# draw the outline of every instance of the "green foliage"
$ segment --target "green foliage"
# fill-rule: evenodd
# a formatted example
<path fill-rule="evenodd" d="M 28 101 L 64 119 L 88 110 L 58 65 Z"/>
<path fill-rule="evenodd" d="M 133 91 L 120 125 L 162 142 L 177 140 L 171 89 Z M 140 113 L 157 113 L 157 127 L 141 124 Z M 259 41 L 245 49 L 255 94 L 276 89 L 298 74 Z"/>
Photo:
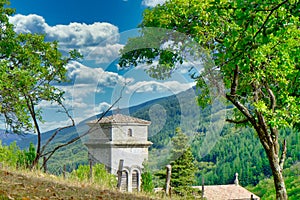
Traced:
<path fill-rule="evenodd" d="M 141 36 L 129 40 L 122 52 L 123 56 L 120 60 L 120 65 L 126 67 L 140 63 L 148 63 L 153 64 L 153 60 L 159 60 L 158 64 L 150 68 L 150 75 L 157 78 L 168 77 L 186 58 L 186 52 L 193 56 L 199 49 L 187 45 L 188 42 L 181 37 L 176 37 L 171 33 L 181 32 L 209 53 L 215 63 L 205 63 L 204 70 L 196 79 L 197 85 L 201 90 L 199 97 L 199 104 L 203 106 L 209 105 L 214 97 L 209 89 L 213 85 L 222 92 L 224 88 L 220 86 L 219 81 L 215 77 L 223 77 L 227 100 L 234 105 L 234 113 L 228 121 L 245 126 L 251 125 L 255 130 L 267 154 L 274 177 L 277 195 L 276 199 L 287 199 L 285 192 L 279 192 L 284 185 L 281 174 L 282 162 L 279 146 L 279 130 L 287 127 L 291 128 L 299 125 L 300 111 L 300 67 L 299 63 L 300 57 L 300 24 L 299 11 L 300 5 L 299 1 L 282 1 L 278 0 L 270 2 L 261 0 L 257 1 L 238 1 L 212 0 L 205 1 L 197 0 L 170 0 L 164 4 L 145 11 L 141 25 Z M 169 31 L 155 35 L 152 29 L 146 27 L 153 27 L 170 29 Z M 154 40 L 146 50 L 138 48 L 139 43 L 148 42 L 150 38 Z M 170 41 L 174 42 L 169 49 L 163 47 Z M 209 80 L 209 84 L 204 80 Z"/>
<path fill-rule="evenodd" d="M 113 188 L 117 185 L 117 181 L 115 176 L 107 172 L 104 165 L 100 164 L 95 164 L 92 169 L 92 179 L 93 183 L 98 184 L 105 187 Z M 77 180 L 82 181 L 86 181 L 90 180 L 89 173 L 90 175 L 90 169 L 89 165 L 80 165 L 77 169 L 71 172 L 70 177 Z"/>
<path fill-rule="evenodd" d="M 19 150 L 21 149 L 17 146 L 16 142 L 11 143 L 9 146 L 2 146 L 1 141 L 0 142 L 0 162 L 8 166 L 13 167 L 29 168 L 31 165 L 35 157 L 36 152 L 35 151 L 35 147 L 33 143 L 30 143 L 30 146 L 28 150 Z"/>
<path fill-rule="evenodd" d="M 180 128 L 176 128 L 175 136 L 172 139 L 171 159 L 170 163 L 172 167 L 171 180 L 171 184 L 172 190 L 177 194 L 182 196 L 186 196 L 191 194 L 192 190 L 191 186 L 195 183 L 195 177 L 196 169 L 191 149 L 188 144 L 188 140 L 187 136 L 183 133 Z M 162 179 L 166 179 L 166 174 L 162 169 L 155 174 Z"/>
<path fill-rule="evenodd" d="M 143 168 L 143 173 L 141 175 L 142 179 L 142 183 L 141 186 L 143 191 L 148 193 L 152 193 L 154 189 L 153 178 L 152 174 L 149 168 L 147 161 L 144 161 L 143 164 L 144 170 Z"/>
<path fill-rule="evenodd" d="M 195 183 L 195 177 L 196 169 L 191 149 L 188 144 L 188 137 L 183 133 L 182 132 L 180 128 L 176 128 L 176 132 L 174 137 L 172 139 L 172 145 L 173 147 L 171 151 L 171 161 L 170 163 L 172 167 L 171 182 L 172 191 L 182 196 L 186 196 L 191 194 L 192 190 L 191 186 Z"/>
<path fill-rule="evenodd" d="M 217 184 L 231 184 L 234 180 L 234 174 L 238 171 L 240 184 L 244 186 L 258 184 L 261 179 L 272 176 L 272 174 L 266 154 L 262 146 L 258 145 L 260 139 L 254 135 L 253 130 L 244 128 L 236 130 L 233 126 L 231 129 L 227 129 L 224 136 L 220 138 L 220 139 L 211 151 L 203 158 L 199 158 L 194 144 L 192 144 L 193 153 L 198 161 L 197 185 L 200 185 L 203 177 L 205 178 L 205 183 L 209 185 Z M 295 130 L 285 129 L 287 130 L 282 130 L 280 134 L 287 140 L 287 158 L 285 163 L 285 167 L 289 167 L 300 160 L 300 153 L 299 149 L 300 135 Z M 200 144 L 197 142 L 202 139 L 197 138 L 196 146 Z"/>
<path fill-rule="evenodd" d="M 297 200 L 300 199 L 300 186 L 299 188 L 300 182 L 300 163 L 296 163 L 296 164 L 284 170 L 285 182 L 287 190 L 288 196 L 289 194 L 289 199 L 293 200 Z M 275 198 L 275 190 L 273 186 L 273 180 L 269 178 L 270 179 L 265 179 L 259 182 L 259 184 L 254 187 L 248 187 L 248 189 L 261 197 L 261 199 L 268 200 L 276 199 Z"/>
<path fill-rule="evenodd" d="M 79 180 L 79 181 L 88 180 L 89 178 L 90 169 L 89 165 L 81 165 L 78 167 L 79 168 L 71 172 L 71 178 L 75 178 Z"/>
<path fill-rule="evenodd" d="M 20 149 L 19 148 L 16 144 L 16 142 L 11 143 L 9 146 L 2 146 L 2 142 L 0 140 L 0 162 L 1 162 L 6 165 L 14 167 L 16 167 L 18 160 L 18 154 L 20 153 Z"/>
<path fill-rule="evenodd" d="M 250 128 L 236 127 L 231 124 L 226 124 L 220 134 L 219 140 L 214 147 L 206 151 L 205 155 L 200 154 L 202 148 L 206 148 L 203 144 L 204 139 L 210 134 L 209 130 L 210 122 L 210 109 L 201 109 L 201 117 L 200 124 L 195 123 L 195 120 L 192 115 L 187 115 L 187 121 L 191 124 L 181 125 L 184 129 L 189 130 L 189 126 L 195 127 L 197 132 L 192 135 L 190 142 L 193 155 L 197 161 L 196 165 L 198 169 L 196 175 L 196 185 L 201 185 L 202 179 L 202 175 L 205 179 L 205 183 L 210 185 L 227 184 L 233 183 L 235 173 L 239 172 L 239 178 L 241 186 L 256 185 L 261 180 L 272 175 L 268 160 L 263 148 L 259 143 L 259 139 L 256 133 Z M 173 97 L 168 97 L 150 102 L 144 105 L 136 111 L 132 113 L 133 116 L 149 120 L 149 108 L 156 104 L 162 105 L 166 111 L 166 122 L 163 128 L 156 134 L 154 134 L 155 128 L 149 129 L 150 136 L 149 140 L 154 143 L 149 152 L 149 168 L 153 171 L 163 168 L 159 173 L 155 173 L 154 179 L 155 187 L 163 186 L 165 179 L 165 165 L 169 163 L 170 156 L 164 156 L 169 154 L 168 143 L 174 135 L 174 131 L 179 118 L 181 114 L 181 109 L 177 99 Z M 285 129 L 280 131 L 280 135 L 287 140 L 287 155 L 285 167 L 288 167 L 300 160 L 300 135 L 296 130 L 290 129 Z M 191 112 L 193 100 L 191 100 L 183 102 L 187 105 L 185 112 Z M 214 126 L 221 122 L 214 121 Z M 158 180 L 157 176 L 163 178 Z M 228 111 L 232 110 L 229 106 Z"/>
<path fill-rule="evenodd" d="M 184 196 L 190 195 L 193 190 L 191 187 L 195 182 L 195 177 L 196 169 L 193 156 L 190 148 L 187 148 L 185 152 L 178 158 L 170 163 L 172 167 L 171 182 L 171 186 L 173 191 L 177 194 Z"/>
<path fill-rule="evenodd" d="M 28 151 L 27 150 L 23 150 L 18 152 L 18 158 L 17 165 L 18 167 L 29 168 L 31 167 L 36 156 L 36 152 L 35 147 L 33 143 L 30 143 L 30 145 Z"/>
<path fill-rule="evenodd" d="M 143 172 L 141 176 L 142 178 L 142 189 L 144 192 L 148 192 L 149 193 L 153 192 L 154 187 L 153 182 L 152 178 L 153 180 L 152 173 L 150 171 L 147 171 Z"/>
<path fill-rule="evenodd" d="M 39 159 L 43 152 L 41 152 L 41 132 L 39 123 L 43 123 L 42 110 L 36 106 L 43 101 L 56 104 L 62 107 L 65 112 L 67 111 L 63 104 L 63 99 L 64 91 L 57 86 L 57 84 L 68 81 L 66 74 L 67 71 L 66 66 L 70 61 L 82 57 L 76 50 L 71 51 L 66 57 L 58 50 L 58 44 L 56 41 L 52 42 L 45 42 L 45 35 L 26 33 L 16 33 L 12 24 L 9 23 L 8 17 L 13 14 L 13 10 L 6 7 L 9 1 L 1 1 L 0 6 L 0 58 L 0 98 L 1 100 L 0 113 L 3 117 L 7 126 L 11 128 L 13 132 L 30 131 L 36 132 L 38 137 L 36 152 L 36 157 L 32 165 L 37 165 Z M 71 116 L 67 114 L 68 118 Z"/>

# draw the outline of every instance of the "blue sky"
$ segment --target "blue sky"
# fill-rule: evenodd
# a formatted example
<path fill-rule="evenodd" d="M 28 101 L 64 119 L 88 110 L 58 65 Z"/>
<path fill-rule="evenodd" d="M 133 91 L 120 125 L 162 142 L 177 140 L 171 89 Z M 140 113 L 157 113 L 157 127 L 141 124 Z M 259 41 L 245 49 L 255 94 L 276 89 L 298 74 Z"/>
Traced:
<path fill-rule="evenodd" d="M 32 14 L 36 14 L 42 16 L 46 21 L 49 25 L 53 26 L 59 24 L 68 24 L 71 22 L 79 22 L 84 23 L 91 24 L 95 22 L 107 22 L 112 24 L 118 27 L 120 31 L 124 31 L 132 28 L 136 28 L 137 24 L 141 21 L 142 17 L 142 13 L 143 9 L 145 9 L 147 5 L 153 5 L 150 1 L 142 3 L 141 1 L 137 0 L 84 0 L 86 1 L 62 0 L 11 0 L 11 7 L 16 8 L 18 13 L 25 15 Z"/>
<path fill-rule="evenodd" d="M 188 66 L 179 70 L 169 79 L 163 81 L 159 81 L 151 78 L 144 72 L 147 66 L 141 65 L 137 67 L 124 70 L 118 69 L 117 60 L 120 56 L 119 51 L 124 45 L 128 37 L 134 37 L 137 32 L 136 28 L 142 19 L 142 13 L 145 8 L 154 6 L 159 3 L 164 3 L 164 0 L 96 0 L 75 1 L 67 0 L 60 1 L 54 0 L 11 0 L 11 7 L 16 9 L 16 14 L 10 18 L 10 22 L 14 24 L 16 32 L 37 33 L 45 34 L 47 41 L 58 41 L 61 52 L 67 52 L 72 49 L 78 49 L 84 56 L 84 60 L 70 63 L 67 67 L 68 71 L 68 76 L 72 81 L 68 84 L 57 85 L 65 91 L 65 99 L 64 103 L 66 107 L 72 110 L 72 115 L 77 123 L 93 115 L 98 114 L 106 109 L 120 96 L 120 92 L 123 87 L 122 98 L 116 106 L 122 108 L 132 106 L 158 97 L 171 95 L 191 88 L 195 83 L 184 74 L 187 70 Z M 50 130 L 69 123 L 67 118 L 62 114 L 57 113 L 58 107 L 47 102 L 42 102 L 37 106 L 43 109 L 45 123 L 41 126 L 44 131 Z"/>

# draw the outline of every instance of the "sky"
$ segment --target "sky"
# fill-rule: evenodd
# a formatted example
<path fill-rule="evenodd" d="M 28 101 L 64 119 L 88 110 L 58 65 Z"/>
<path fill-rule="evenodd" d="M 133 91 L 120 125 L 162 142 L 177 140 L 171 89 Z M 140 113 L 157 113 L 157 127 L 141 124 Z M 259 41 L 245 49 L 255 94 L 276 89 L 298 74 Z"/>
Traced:
<path fill-rule="evenodd" d="M 172 75 L 172 77 L 163 81 L 150 78 L 145 71 L 148 66 L 140 65 L 135 68 L 119 69 L 117 61 L 120 56 L 119 51 L 125 45 L 128 38 L 136 36 L 138 32 L 136 28 L 142 20 L 142 14 L 144 9 L 153 7 L 158 4 L 163 4 L 164 0 L 90 0 L 81 1 L 67 0 L 11 0 L 11 7 L 16 9 L 16 14 L 10 17 L 10 22 L 14 24 L 16 32 L 46 34 L 46 41 L 59 41 L 59 50 L 64 53 L 70 50 L 75 49 L 79 50 L 84 57 L 81 61 L 73 61 L 66 66 L 68 70 L 67 75 L 71 82 L 56 86 L 65 91 L 65 99 L 64 103 L 67 108 L 71 110 L 71 114 L 74 119 L 78 123 L 87 118 L 103 112 L 111 105 L 122 95 L 121 99 L 114 108 L 124 108 L 139 104 L 159 97 L 172 95 L 188 89 L 195 85 L 194 81 L 186 76 L 188 66 L 184 67 Z M 42 109 L 45 122 L 41 126 L 42 131 L 47 131 L 71 123 L 62 113 L 57 112 L 59 108 L 55 105 L 48 102 L 42 102 L 37 106 Z"/>

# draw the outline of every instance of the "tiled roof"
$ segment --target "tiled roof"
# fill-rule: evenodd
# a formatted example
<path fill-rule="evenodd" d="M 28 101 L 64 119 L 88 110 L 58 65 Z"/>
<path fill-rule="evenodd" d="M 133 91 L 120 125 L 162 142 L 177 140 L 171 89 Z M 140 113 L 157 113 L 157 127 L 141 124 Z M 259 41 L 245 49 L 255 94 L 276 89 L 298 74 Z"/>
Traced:
<path fill-rule="evenodd" d="M 206 199 L 209 200 L 250 200 L 252 194 L 254 200 L 259 200 L 260 198 L 246 189 L 239 185 L 231 184 L 233 185 L 208 185 L 204 186 L 204 197 L 208 198 Z M 201 190 L 203 188 L 200 186 L 194 186 L 194 188 L 197 188 Z"/>
<path fill-rule="evenodd" d="M 150 125 L 151 122 L 149 121 L 137 118 L 126 115 L 120 114 L 116 114 L 106 117 L 102 118 L 98 123 L 103 124 L 123 123 L 130 124 L 141 124 Z M 98 120 L 94 120 L 90 122 L 88 123 L 97 123 Z"/>

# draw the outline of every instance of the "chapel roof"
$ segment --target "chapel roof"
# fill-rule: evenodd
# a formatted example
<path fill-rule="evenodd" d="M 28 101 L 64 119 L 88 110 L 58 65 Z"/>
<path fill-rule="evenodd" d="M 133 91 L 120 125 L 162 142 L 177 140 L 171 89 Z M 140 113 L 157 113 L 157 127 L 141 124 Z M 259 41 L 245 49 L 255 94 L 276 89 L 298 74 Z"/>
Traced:
<path fill-rule="evenodd" d="M 252 194 L 254 200 L 259 200 L 260 198 L 256 195 L 252 193 L 243 187 L 239 185 L 231 184 L 227 185 L 205 185 L 204 188 L 204 197 L 208 200 L 250 200 Z M 201 186 L 194 186 L 194 188 L 198 188 L 201 189 Z"/>
<path fill-rule="evenodd" d="M 119 114 L 115 114 L 110 116 L 104 117 L 99 121 L 98 120 L 94 120 L 88 123 L 96 123 L 98 122 L 100 124 L 113 124 L 117 123 L 118 124 L 122 123 L 129 124 L 139 124 L 150 125 L 151 122 L 149 121 L 138 118 L 132 117 L 127 115 Z"/>

